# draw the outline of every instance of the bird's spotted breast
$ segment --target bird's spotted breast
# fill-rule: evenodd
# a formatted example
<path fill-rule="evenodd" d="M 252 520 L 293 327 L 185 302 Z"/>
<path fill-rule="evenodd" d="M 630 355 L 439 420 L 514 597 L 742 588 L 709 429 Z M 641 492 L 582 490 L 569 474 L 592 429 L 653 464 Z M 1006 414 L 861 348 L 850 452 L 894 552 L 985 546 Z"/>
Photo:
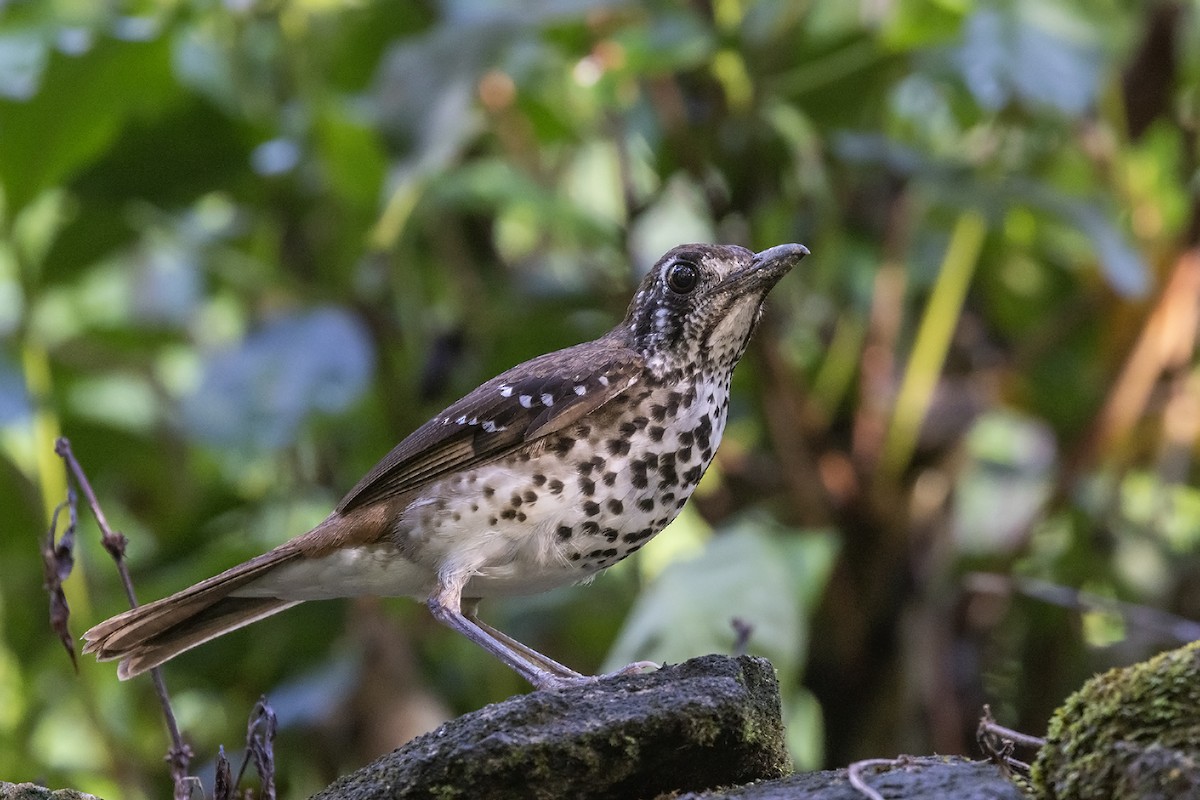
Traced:
<path fill-rule="evenodd" d="M 445 568 L 447 561 L 472 573 L 466 595 L 479 597 L 529 593 L 584 580 L 640 549 L 678 515 L 712 459 L 725 425 L 728 386 L 722 379 L 699 374 L 663 386 L 641 387 L 614 400 L 597 414 L 545 438 L 542 446 L 446 479 L 405 510 L 396 533 L 400 549 Z M 543 397 L 530 397 L 530 403 L 542 403 Z"/>

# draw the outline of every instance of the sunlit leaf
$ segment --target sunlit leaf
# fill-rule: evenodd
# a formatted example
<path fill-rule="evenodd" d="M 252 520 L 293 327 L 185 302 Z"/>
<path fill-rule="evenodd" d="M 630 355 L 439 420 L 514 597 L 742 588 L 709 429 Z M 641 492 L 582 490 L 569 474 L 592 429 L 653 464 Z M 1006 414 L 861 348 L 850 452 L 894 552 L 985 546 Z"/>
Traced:
<path fill-rule="evenodd" d="M 807 617 L 824 584 L 836 551 L 836 541 L 827 533 L 784 534 L 764 519 L 751 517 L 712 539 L 699 557 L 671 564 L 639 597 L 605 663 L 609 669 L 640 659 L 676 663 L 708 652 L 730 652 L 739 637 L 733 619 L 749 626 L 748 651 L 767 656 L 782 673 L 796 674 L 807 648 Z"/>
<path fill-rule="evenodd" d="M 23 377 L 16 365 L 0 356 L 0 425 L 8 425 L 24 421 L 33 412 Z"/>
<path fill-rule="evenodd" d="M 145 42 L 121 42 L 102 38 L 85 54 L 74 56 L 53 54 L 37 94 L 24 101 L 0 100 L 0 171 L 10 207 L 19 208 L 43 190 L 79 170 L 110 144 L 132 116 L 159 113 L 166 104 L 171 82 L 167 45 L 162 39 Z"/>
<path fill-rule="evenodd" d="M 270 322 L 249 337 L 235 350 L 214 354 L 207 360 L 199 389 L 182 403 L 182 419 L 189 433 L 207 444 L 265 449 L 281 448 L 291 442 L 304 419 L 313 412 L 331 413 L 344 410 L 361 396 L 373 371 L 373 346 L 358 320 L 337 309 L 323 309 L 300 315 L 283 317 Z"/>
<path fill-rule="evenodd" d="M 39 87 L 41 76 L 48 60 L 49 48 L 43 36 L 35 31 L 11 31 L 0 34 L 0 97 L 13 100 L 25 101 L 35 95 Z"/>
<path fill-rule="evenodd" d="M 1062 6 L 1051 11 L 1031 3 L 1019 3 L 1006 7 L 985 6 L 972 13 L 964 25 L 963 43 L 953 57 L 968 87 L 982 106 L 995 110 L 1015 101 L 1048 105 L 1072 115 L 1080 115 L 1095 103 L 1101 79 L 1102 55 L 1089 30 L 1081 21 L 1067 17 Z"/>

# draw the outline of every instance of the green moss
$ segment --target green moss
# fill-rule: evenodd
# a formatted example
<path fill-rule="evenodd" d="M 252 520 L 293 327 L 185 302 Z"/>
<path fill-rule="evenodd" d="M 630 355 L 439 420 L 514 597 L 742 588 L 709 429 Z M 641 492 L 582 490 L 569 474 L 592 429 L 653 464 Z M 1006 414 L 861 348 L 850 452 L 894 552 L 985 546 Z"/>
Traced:
<path fill-rule="evenodd" d="M 1033 767 L 1032 784 L 1041 800 L 1116 800 L 1200 796 L 1200 641 L 1123 669 L 1115 669 L 1091 679 L 1065 701 L 1051 718 L 1045 743 Z"/>

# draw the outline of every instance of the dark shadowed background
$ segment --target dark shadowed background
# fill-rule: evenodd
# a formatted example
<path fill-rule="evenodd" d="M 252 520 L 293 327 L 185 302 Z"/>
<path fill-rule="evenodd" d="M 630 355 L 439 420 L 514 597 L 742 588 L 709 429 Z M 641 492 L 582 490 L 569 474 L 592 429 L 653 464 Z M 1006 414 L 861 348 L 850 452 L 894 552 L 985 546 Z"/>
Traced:
<path fill-rule="evenodd" d="M 1193 488 L 1200 391 L 1195 345 L 1200 314 L 1200 25 L 1194 3 L 1121 0 L 728 0 L 634 3 L 587 0 L 224 0 L 105 3 L 0 1 L 0 778 L 73 786 L 113 798 L 166 797 L 165 736 L 148 679 L 117 684 L 114 666 L 82 658 L 78 676 L 50 627 L 38 543 L 66 487 L 53 439 L 68 435 L 112 522 L 130 537 L 129 558 L 140 598 L 157 599 L 309 528 L 393 443 L 475 384 L 526 358 L 598 335 L 618 320 L 638 278 L 660 253 L 679 242 L 806 243 L 814 254 L 774 291 L 764 326 L 738 372 L 727 437 L 693 504 L 661 538 L 590 585 L 484 607 L 484 618 L 583 671 L 741 649 L 771 657 L 780 673 L 793 756 L 801 769 L 905 752 L 974 753 L 974 724 L 985 701 L 1001 722 L 1039 735 L 1052 708 L 1090 673 L 1199 636 L 1200 602 L 1200 492 Z M 283 796 L 299 797 L 445 719 L 527 688 L 502 666 L 404 600 L 313 603 L 199 648 L 164 670 L 201 773 L 221 745 L 237 753 L 253 703 L 266 693 L 281 722 L 276 761 Z M 115 573 L 86 515 L 67 596 L 74 635 L 125 606 Z"/>

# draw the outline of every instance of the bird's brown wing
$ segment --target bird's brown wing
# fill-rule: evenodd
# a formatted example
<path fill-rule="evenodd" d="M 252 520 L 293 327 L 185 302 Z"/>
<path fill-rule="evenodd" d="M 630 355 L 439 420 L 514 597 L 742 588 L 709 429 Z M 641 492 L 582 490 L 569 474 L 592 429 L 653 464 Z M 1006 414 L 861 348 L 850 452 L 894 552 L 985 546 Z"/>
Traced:
<path fill-rule="evenodd" d="M 336 512 L 343 514 L 416 489 L 451 472 L 468 469 L 504 455 L 573 424 L 633 387 L 645 366 L 641 356 L 621 343 L 603 339 L 534 358 L 488 381 L 410 434 L 378 463 L 341 501 Z"/>

